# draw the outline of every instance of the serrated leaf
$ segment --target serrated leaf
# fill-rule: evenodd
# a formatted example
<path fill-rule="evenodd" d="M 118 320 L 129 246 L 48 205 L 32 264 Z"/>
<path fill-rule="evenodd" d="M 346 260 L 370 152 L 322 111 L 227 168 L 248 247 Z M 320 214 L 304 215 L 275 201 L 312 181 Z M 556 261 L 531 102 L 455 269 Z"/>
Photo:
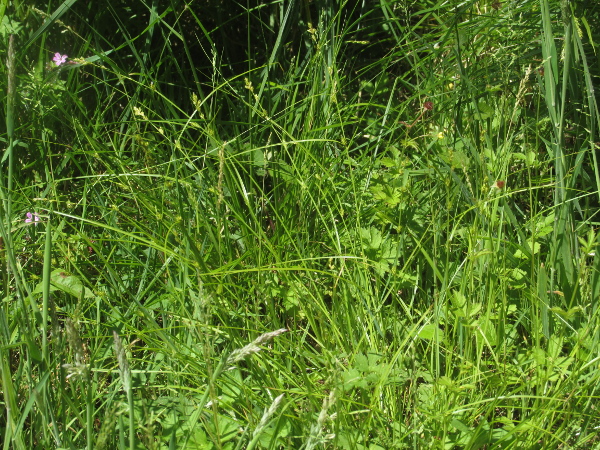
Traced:
<path fill-rule="evenodd" d="M 396 160 L 395 162 L 392 158 L 386 157 L 384 157 L 379 160 L 380 164 L 386 167 L 391 168 L 396 167 Z"/>
<path fill-rule="evenodd" d="M 360 353 L 356 355 L 355 360 L 355 366 L 359 371 L 363 372 L 367 372 L 369 369 L 369 362 L 367 356 L 361 353 Z"/>
<path fill-rule="evenodd" d="M 366 229 L 361 227 L 360 233 L 362 242 L 365 249 L 377 249 L 381 246 L 382 240 L 382 236 L 380 231 L 373 227 Z"/>

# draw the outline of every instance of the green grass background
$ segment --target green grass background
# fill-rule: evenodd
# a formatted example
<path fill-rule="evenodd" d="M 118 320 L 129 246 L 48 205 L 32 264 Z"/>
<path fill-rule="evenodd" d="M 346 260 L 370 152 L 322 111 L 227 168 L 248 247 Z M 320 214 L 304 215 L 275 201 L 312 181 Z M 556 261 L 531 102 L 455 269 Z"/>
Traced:
<path fill-rule="evenodd" d="M 598 97 L 600 6 L 567 0 L 437 0 L 99 1 L 48 1 L 0 3 L 0 80 L 4 109 L 0 174 L 0 370 L 0 435 L 3 449 L 403 449 L 599 449 L 600 258 L 597 254 L 600 194 Z M 68 62 L 56 67 L 54 53 L 68 54 Z"/>

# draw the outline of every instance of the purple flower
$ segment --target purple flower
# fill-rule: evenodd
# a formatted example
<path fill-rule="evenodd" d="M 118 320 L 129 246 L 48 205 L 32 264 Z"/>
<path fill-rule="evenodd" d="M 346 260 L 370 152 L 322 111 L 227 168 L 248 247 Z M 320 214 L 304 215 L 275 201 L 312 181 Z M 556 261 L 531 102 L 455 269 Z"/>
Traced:
<path fill-rule="evenodd" d="M 66 55 L 61 55 L 59 52 L 55 53 L 53 60 L 56 65 L 56 66 L 60 66 L 62 64 L 66 62 L 68 56 Z"/>
<path fill-rule="evenodd" d="M 39 216 L 37 214 L 29 212 L 27 212 L 26 215 L 25 223 L 29 223 L 33 222 L 37 224 L 40 220 Z"/>

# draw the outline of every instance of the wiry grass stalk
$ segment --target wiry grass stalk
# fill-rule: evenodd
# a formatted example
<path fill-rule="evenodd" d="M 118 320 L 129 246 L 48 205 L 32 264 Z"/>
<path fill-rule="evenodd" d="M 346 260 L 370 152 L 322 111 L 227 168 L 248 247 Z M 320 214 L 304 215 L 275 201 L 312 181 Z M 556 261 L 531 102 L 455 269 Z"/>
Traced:
<path fill-rule="evenodd" d="M 134 405 L 131 370 L 129 364 L 126 352 L 124 348 L 120 337 L 116 331 L 113 331 L 115 353 L 117 358 L 122 386 L 127 398 L 129 423 L 129 449 L 136 449 L 136 437 L 135 414 L 135 405 Z"/>
<path fill-rule="evenodd" d="M 8 169 L 5 176 L 0 177 L 4 215 L 1 226 L 6 268 L 5 281 L 11 276 L 17 276 L 14 258 L 14 250 L 11 226 L 13 195 L 14 140 L 15 80 L 16 73 L 15 60 L 14 36 L 10 34 L 7 56 L 7 76 L 6 126 L 8 141 L 8 146 L 6 151 L 8 155 Z M 6 331 L 2 333 L 2 382 L 5 405 L 6 423 L 4 438 L 4 448 L 8 449 L 12 442 L 19 449 L 26 449 L 21 431 L 18 425 L 20 410 L 17 398 L 17 392 L 13 383 L 10 357 L 7 325 L 8 313 L 3 307 L 2 322 L 3 327 Z M 3 288 L 6 295 L 9 291 L 9 285 L 7 282 Z M 4 175 L 3 166 L 0 171 Z"/>

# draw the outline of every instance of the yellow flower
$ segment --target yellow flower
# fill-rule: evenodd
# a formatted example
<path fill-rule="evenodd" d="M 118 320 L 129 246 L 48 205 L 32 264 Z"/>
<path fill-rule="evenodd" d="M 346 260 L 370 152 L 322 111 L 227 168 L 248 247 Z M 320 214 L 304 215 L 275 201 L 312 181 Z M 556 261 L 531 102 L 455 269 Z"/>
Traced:
<path fill-rule="evenodd" d="M 134 106 L 133 110 L 134 114 L 135 115 L 140 117 L 145 120 L 148 120 L 147 117 L 141 108 Z"/>

